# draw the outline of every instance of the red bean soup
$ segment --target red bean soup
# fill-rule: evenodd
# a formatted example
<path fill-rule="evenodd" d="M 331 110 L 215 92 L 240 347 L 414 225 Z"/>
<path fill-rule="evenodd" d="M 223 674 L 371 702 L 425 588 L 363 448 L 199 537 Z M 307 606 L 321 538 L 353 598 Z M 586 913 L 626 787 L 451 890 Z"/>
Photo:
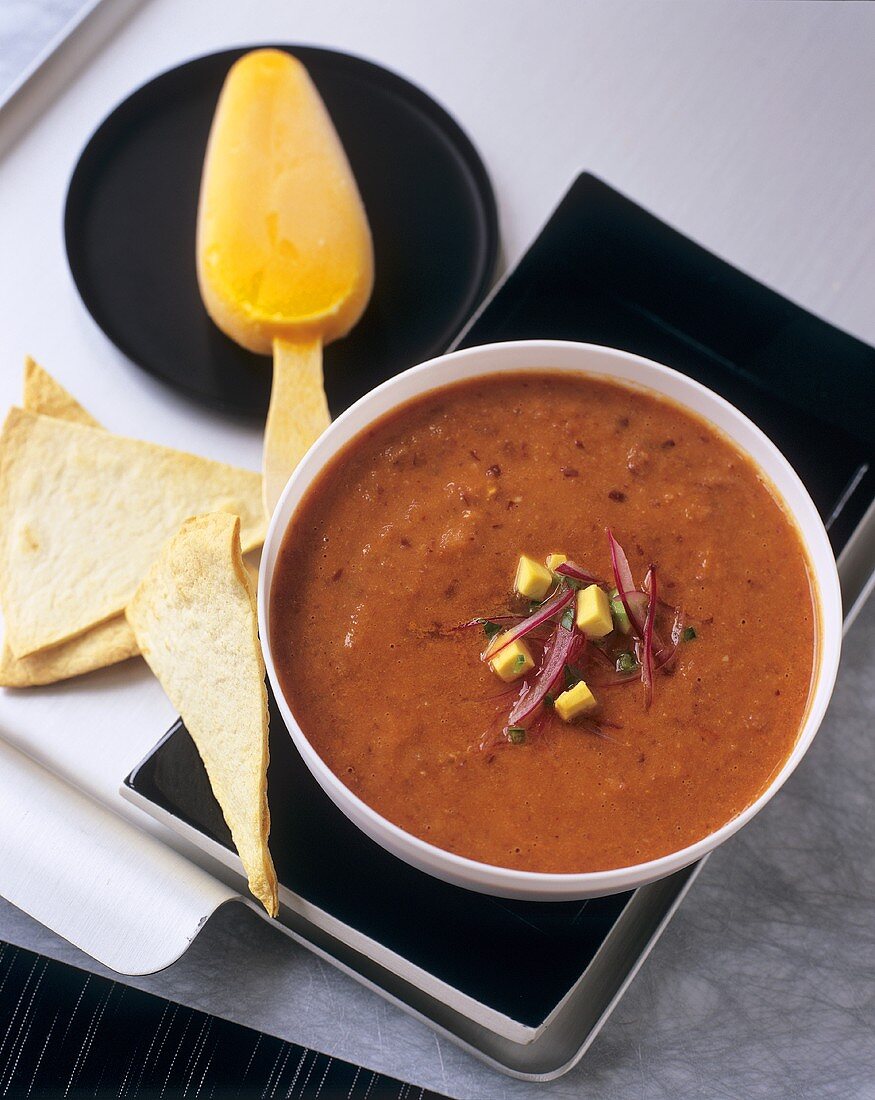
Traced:
<path fill-rule="evenodd" d="M 758 468 L 713 426 L 654 393 L 583 375 L 542 371 L 492 375 L 434 390 L 389 413 L 349 443 L 311 485 L 284 537 L 271 590 L 271 639 L 280 683 L 302 731 L 335 774 L 374 810 L 410 833 L 446 850 L 489 864 L 531 871 L 568 873 L 612 869 L 648 861 L 691 845 L 725 824 L 759 797 L 790 754 L 804 719 L 815 670 L 818 616 L 806 552 L 790 517 Z"/>

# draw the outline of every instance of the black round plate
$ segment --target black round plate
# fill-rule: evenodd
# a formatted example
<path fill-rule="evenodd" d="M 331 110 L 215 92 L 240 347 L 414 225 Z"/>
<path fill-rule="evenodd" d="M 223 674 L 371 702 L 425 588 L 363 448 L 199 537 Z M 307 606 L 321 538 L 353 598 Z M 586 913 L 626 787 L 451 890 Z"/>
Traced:
<path fill-rule="evenodd" d="M 136 364 L 198 401 L 244 416 L 263 416 L 268 406 L 271 378 L 270 360 L 243 350 L 215 327 L 202 306 L 196 279 L 195 234 L 199 187 L 207 136 L 220 89 L 231 63 L 248 50 L 234 49 L 196 59 L 163 74 L 137 90 L 108 116 L 87 144 L 73 173 L 65 205 L 65 240 L 71 272 L 85 306 L 110 340 Z M 493 275 L 498 249 L 497 215 L 489 178 L 473 145 L 452 118 L 420 89 L 383 68 L 353 56 L 311 47 L 282 46 L 305 63 L 337 127 L 361 191 L 374 237 L 376 274 L 373 297 L 362 319 L 347 337 L 330 345 L 325 352 L 326 389 L 335 415 L 380 381 L 417 362 L 444 351 L 484 295 Z"/>

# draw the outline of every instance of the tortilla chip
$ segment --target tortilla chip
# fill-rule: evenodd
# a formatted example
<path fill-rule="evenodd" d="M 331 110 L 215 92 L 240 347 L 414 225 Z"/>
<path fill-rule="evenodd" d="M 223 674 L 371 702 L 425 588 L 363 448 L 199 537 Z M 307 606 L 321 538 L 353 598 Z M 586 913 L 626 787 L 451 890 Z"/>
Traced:
<path fill-rule="evenodd" d="M 71 640 L 22 658 L 16 658 L 5 641 L 0 652 L 0 686 L 19 688 L 45 685 L 103 668 L 137 655 L 139 651 L 132 631 L 124 615 L 120 614 Z M 24 407 L 30 411 L 98 428 L 102 427 L 60 384 L 31 358 L 26 357 L 24 367 Z"/>
<path fill-rule="evenodd" d="M 134 635 L 124 615 L 116 616 L 78 636 L 57 646 L 41 650 L 21 658 L 16 658 L 5 641 L 0 652 L 0 687 L 22 688 L 45 685 L 106 667 L 137 655 L 139 651 Z"/>
<path fill-rule="evenodd" d="M 6 642 L 0 651 L 0 687 L 23 688 L 50 684 L 106 667 L 138 655 L 139 651 L 134 635 L 123 613 L 67 641 L 21 658 L 16 658 Z M 27 356 L 24 367 L 24 407 L 32 412 L 80 423 L 97 428 L 102 427 L 65 388 L 31 358 Z M 246 567 L 253 582 L 257 584 L 257 566 L 247 562 Z"/>
<path fill-rule="evenodd" d="M 23 407 L 28 411 L 96 428 L 102 427 L 69 392 L 28 355 L 24 364 Z"/>
<path fill-rule="evenodd" d="M 122 612 L 165 542 L 188 516 L 206 511 L 224 511 L 241 516 L 244 550 L 261 544 L 265 529 L 260 475 L 165 447 L 114 435 L 101 430 L 13 408 L 0 435 L 0 601 L 5 611 L 7 640 L 12 653 L 19 658 L 66 641 Z"/>
<path fill-rule="evenodd" d="M 47 685 L 104 668 L 139 655 L 140 651 L 133 632 L 124 614 L 120 614 L 68 641 L 21 658 L 16 658 L 5 641 L 0 650 L 0 688 L 26 688 Z M 250 561 L 244 561 L 254 591 L 257 587 L 258 566 Z"/>
<path fill-rule="evenodd" d="M 162 551 L 125 611 L 143 654 L 185 724 L 203 760 L 213 792 L 221 808 L 249 880 L 250 889 L 272 917 L 278 913 L 277 880 L 267 844 L 270 817 L 267 803 L 268 717 L 265 669 L 257 632 L 254 591 L 242 561 L 239 518 L 221 512 L 188 519 Z"/>

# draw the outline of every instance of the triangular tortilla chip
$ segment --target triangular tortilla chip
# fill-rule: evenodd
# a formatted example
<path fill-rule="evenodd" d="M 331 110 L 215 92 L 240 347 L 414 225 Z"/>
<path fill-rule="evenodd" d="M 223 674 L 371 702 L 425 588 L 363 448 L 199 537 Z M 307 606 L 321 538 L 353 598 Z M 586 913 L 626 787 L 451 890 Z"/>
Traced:
<path fill-rule="evenodd" d="M 50 684 L 114 664 L 137 655 L 139 651 L 133 632 L 123 615 L 118 615 L 68 641 L 17 659 L 5 641 L 0 652 L 0 686 L 16 688 L 31 687 Z"/>
<path fill-rule="evenodd" d="M 96 429 L 13 408 L 0 434 L 0 602 L 4 608 L 8 645 L 17 658 L 71 639 L 121 612 L 165 542 L 188 516 L 209 511 L 225 511 L 240 516 L 245 551 L 263 542 L 265 523 L 261 502 L 261 475 L 154 444 L 125 438 Z"/>
<path fill-rule="evenodd" d="M 24 361 L 23 406 L 28 411 L 97 428 L 102 427 L 72 395 L 34 360 L 28 355 Z"/>
<path fill-rule="evenodd" d="M 138 655 L 139 651 L 133 632 L 123 613 L 67 641 L 17 659 L 5 641 L 0 652 L 0 686 L 18 688 L 46 685 L 106 667 Z M 102 427 L 67 390 L 31 358 L 26 357 L 24 367 L 23 403 L 28 411 L 97 427 Z M 245 567 L 257 582 L 257 568 L 247 562 Z"/>
<path fill-rule="evenodd" d="M 5 641 L 0 652 L 0 686 L 22 688 L 49 684 L 114 664 L 137 655 L 139 651 L 132 631 L 124 615 L 120 614 L 68 641 L 19 659 L 15 657 Z M 101 428 L 100 424 L 50 374 L 28 356 L 25 360 L 23 394 L 24 406 L 28 411 Z"/>
<path fill-rule="evenodd" d="M 254 894 L 273 917 L 278 911 L 276 876 L 268 848 L 269 814 L 267 802 L 268 718 L 264 663 L 258 638 L 254 591 L 242 561 L 238 517 L 220 513 L 190 518 L 165 547 L 125 611 L 142 652 L 186 726 L 202 758 L 213 791 L 225 817 Z"/>

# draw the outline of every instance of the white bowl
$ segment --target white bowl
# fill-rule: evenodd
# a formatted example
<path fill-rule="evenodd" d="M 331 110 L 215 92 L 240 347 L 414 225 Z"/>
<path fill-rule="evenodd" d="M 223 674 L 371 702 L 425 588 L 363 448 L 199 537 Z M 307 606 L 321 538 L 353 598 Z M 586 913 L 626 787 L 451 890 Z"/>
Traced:
<path fill-rule="evenodd" d="M 343 413 L 311 448 L 290 479 L 275 509 L 264 547 L 258 593 L 259 626 L 268 674 L 282 715 L 300 755 L 328 796 L 360 829 L 394 855 L 428 873 L 456 885 L 499 896 L 535 900 L 573 900 L 628 890 L 669 875 L 706 855 L 749 821 L 779 790 L 808 750 L 829 703 L 839 662 L 842 626 L 841 598 L 835 561 L 822 521 L 802 482 L 782 455 L 757 426 L 724 399 L 680 373 L 644 358 L 602 346 L 556 341 L 529 341 L 488 345 L 448 354 L 410 369 L 376 388 Z M 751 457 L 774 486 L 801 533 L 811 564 L 820 614 L 816 676 L 806 716 L 792 754 L 761 796 L 735 818 L 702 840 L 679 851 L 642 864 L 603 871 L 568 874 L 530 872 L 489 865 L 450 853 L 410 834 L 380 815 L 352 792 L 324 763 L 298 724 L 280 687 L 270 647 L 270 591 L 281 541 L 300 501 L 319 472 L 349 440 L 389 411 L 412 398 L 452 382 L 501 371 L 540 369 L 605 376 L 662 394 L 707 419 Z"/>

